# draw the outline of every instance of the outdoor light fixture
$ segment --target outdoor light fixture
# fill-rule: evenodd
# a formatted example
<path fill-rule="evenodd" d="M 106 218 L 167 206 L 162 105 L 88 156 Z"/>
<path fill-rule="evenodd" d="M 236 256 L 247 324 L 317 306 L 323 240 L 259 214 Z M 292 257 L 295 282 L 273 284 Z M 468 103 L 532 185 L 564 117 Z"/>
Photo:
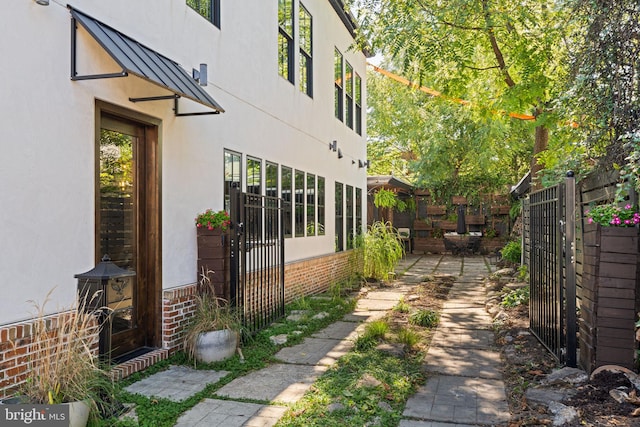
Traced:
<path fill-rule="evenodd" d="M 35 0 L 35 3 L 39 4 L 37 5 L 48 6 L 49 4 L 49 0 Z"/>
<path fill-rule="evenodd" d="M 207 73 L 207 64 L 201 63 L 199 69 L 199 70 L 194 68 L 192 71 L 192 77 L 198 82 L 200 86 L 207 86 L 207 82 L 208 78 Z"/>
<path fill-rule="evenodd" d="M 363 168 L 365 165 L 363 161 L 362 160 L 358 160 L 358 166 L 359 168 Z"/>
<path fill-rule="evenodd" d="M 338 149 L 337 154 L 338 152 L 338 157 L 339 159 L 343 158 L 343 153 L 342 155 L 341 149 Z"/>
<path fill-rule="evenodd" d="M 337 142 L 335 139 L 333 142 L 329 143 L 329 149 L 334 152 L 337 150 Z"/>

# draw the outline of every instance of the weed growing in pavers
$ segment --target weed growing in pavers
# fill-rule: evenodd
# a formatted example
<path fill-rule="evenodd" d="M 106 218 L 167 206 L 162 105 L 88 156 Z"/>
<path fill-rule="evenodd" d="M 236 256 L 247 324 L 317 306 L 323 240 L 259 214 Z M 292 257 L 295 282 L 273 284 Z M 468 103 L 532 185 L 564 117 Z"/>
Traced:
<path fill-rule="evenodd" d="M 355 345 L 356 350 L 361 351 L 366 351 L 376 346 L 380 340 L 384 337 L 390 327 L 387 322 L 383 320 L 376 320 L 366 325 L 363 333 L 356 338 Z"/>
<path fill-rule="evenodd" d="M 402 297 L 393 309 L 394 311 L 402 313 L 408 313 L 410 310 L 411 306 L 407 303 L 405 302 L 403 297 Z"/>
<path fill-rule="evenodd" d="M 398 331 L 397 336 L 398 342 L 406 347 L 406 349 L 411 349 L 420 341 L 421 337 L 417 332 L 407 328 L 403 328 Z"/>
<path fill-rule="evenodd" d="M 419 326 L 430 328 L 436 327 L 439 321 L 439 316 L 436 311 L 427 309 L 428 310 L 420 310 L 413 313 L 409 316 L 409 323 Z"/>
<path fill-rule="evenodd" d="M 419 360 L 412 358 L 397 358 L 371 348 L 369 351 L 348 353 L 315 382 L 312 388 L 284 416 L 275 426 L 281 427 L 294 426 L 351 426 L 376 425 L 389 426 L 398 424 L 406 401 L 409 397 L 424 380 L 420 367 Z M 380 385 L 368 385 L 362 381 L 364 376 L 375 378 Z"/>

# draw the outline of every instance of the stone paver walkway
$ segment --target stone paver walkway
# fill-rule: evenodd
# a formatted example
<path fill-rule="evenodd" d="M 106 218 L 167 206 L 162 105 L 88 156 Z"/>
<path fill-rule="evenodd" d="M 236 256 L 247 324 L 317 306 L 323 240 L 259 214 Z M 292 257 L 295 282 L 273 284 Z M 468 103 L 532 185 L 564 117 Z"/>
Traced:
<path fill-rule="evenodd" d="M 372 291 L 359 301 L 354 312 L 296 345 L 281 349 L 275 356 L 280 362 L 231 381 L 216 392 L 220 399 L 205 399 L 182 415 L 175 426 L 181 427 L 204 426 L 210 427 L 273 426 L 286 411 L 289 405 L 301 398 L 319 376 L 340 357 L 353 348 L 353 341 L 365 323 L 382 317 L 413 287 L 422 281 L 427 274 L 438 273 L 454 275 L 457 279 L 441 312 L 441 322 L 434 336 L 424 364 L 428 380 L 407 403 L 399 427 L 436 427 L 503 426 L 510 418 L 502 379 L 499 352 L 492 350 L 493 333 L 490 329 L 491 320 L 484 310 L 484 289 L 482 280 L 488 273 L 484 257 L 422 256 L 411 255 L 401 261 L 397 271 L 406 273 L 398 279 L 399 286 L 385 290 Z M 168 371 L 160 372 L 128 387 L 128 391 L 151 397 L 164 397 L 176 401 L 184 400 L 224 376 L 226 372 L 196 371 L 186 367 L 171 367 Z"/>
<path fill-rule="evenodd" d="M 482 256 L 461 258 L 444 258 L 448 261 L 443 269 L 454 275 L 457 270 L 460 275 L 456 280 L 442 309 L 440 322 L 425 358 L 425 369 L 428 375 L 426 384 L 419 389 L 408 401 L 399 427 L 432 427 L 502 426 L 508 423 L 510 416 L 502 375 L 500 353 L 492 348 L 494 337 L 491 327 L 491 319 L 484 309 L 485 291 L 482 280 L 489 272 Z"/>

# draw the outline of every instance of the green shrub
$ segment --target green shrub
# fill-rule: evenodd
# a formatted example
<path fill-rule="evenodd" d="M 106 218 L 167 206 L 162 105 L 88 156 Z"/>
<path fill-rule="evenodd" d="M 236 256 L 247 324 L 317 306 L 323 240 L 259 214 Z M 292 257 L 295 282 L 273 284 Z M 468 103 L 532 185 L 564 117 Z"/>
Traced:
<path fill-rule="evenodd" d="M 515 264 L 520 264 L 521 258 L 521 243 L 518 241 L 509 241 L 501 250 L 502 258 L 506 260 Z"/>
<path fill-rule="evenodd" d="M 364 273 L 365 277 L 380 280 L 388 280 L 390 274 L 392 274 L 397 264 L 404 254 L 404 247 L 402 243 L 398 238 L 396 231 L 389 222 L 384 223 L 379 221 L 373 223 L 369 228 L 364 238 Z"/>
<path fill-rule="evenodd" d="M 520 305 L 525 305 L 529 303 L 530 295 L 530 290 L 529 286 L 525 286 L 525 287 L 513 290 L 508 293 L 502 298 L 501 305 L 507 308 L 512 308 L 516 307 Z"/>
<path fill-rule="evenodd" d="M 439 317 L 438 313 L 432 310 L 425 309 L 427 310 L 420 310 L 410 315 L 409 319 L 409 323 L 414 325 L 431 328 L 436 326 L 439 321 Z"/>
<path fill-rule="evenodd" d="M 358 351 L 366 351 L 376 346 L 379 340 L 383 338 L 387 332 L 389 327 L 387 323 L 383 320 L 378 320 L 367 324 L 363 333 L 356 338 L 355 343 L 355 349 Z"/>

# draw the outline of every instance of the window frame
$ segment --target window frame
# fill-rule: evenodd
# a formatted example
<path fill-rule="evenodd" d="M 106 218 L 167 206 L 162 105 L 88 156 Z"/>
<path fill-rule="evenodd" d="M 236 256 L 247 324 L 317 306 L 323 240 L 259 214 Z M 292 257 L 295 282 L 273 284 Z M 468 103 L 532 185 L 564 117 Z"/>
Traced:
<path fill-rule="evenodd" d="M 355 107 L 355 130 L 358 135 L 362 135 L 362 81 L 361 76 L 355 73 L 354 97 Z"/>
<path fill-rule="evenodd" d="M 336 46 L 334 49 L 334 107 L 335 117 L 342 122 L 344 119 L 344 87 L 343 89 L 344 82 L 343 78 L 344 72 L 344 65 L 343 56 Z"/>
<path fill-rule="evenodd" d="M 294 0 L 278 0 L 278 74 L 291 83 L 294 84 L 294 35 L 295 31 L 294 22 Z M 290 5 L 290 10 L 286 11 L 287 17 L 283 8 L 288 4 Z M 283 55 L 282 44 L 286 44 L 286 54 Z M 286 61 L 286 76 L 284 67 Z"/>
<path fill-rule="evenodd" d="M 293 191 L 294 193 L 293 186 L 294 181 L 293 178 L 293 168 L 285 166 L 281 166 L 280 171 L 280 175 L 281 187 L 280 192 L 283 205 L 283 233 L 285 238 L 289 238 L 293 237 Z M 289 184 L 287 187 L 287 179 Z"/>
<path fill-rule="evenodd" d="M 294 209 L 294 233 L 295 237 L 305 237 L 306 225 L 305 217 L 306 193 L 305 189 L 306 179 L 304 171 L 296 169 L 294 172 L 294 199 L 293 203 Z"/>
<path fill-rule="evenodd" d="M 247 156 L 245 164 L 246 172 L 246 193 L 251 194 L 258 195 L 262 195 L 263 186 L 262 169 L 263 169 L 262 160 L 256 157 L 251 156 Z M 254 171 L 250 176 L 251 167 L 250 169 L 250 162 L 254 163 L 258 166 L 257 175 Z M 257 178 L 258 185 L 255 184 Z M 249 186 L 251 182 L 253 185 Z"/>
<path fill-rule="evenodd" d="M 316 180 L 317 184 L 317 195 L 316 199 L 317 207 L 317 233 L 320 237 L 320 235 L 325 235 L 325 226 L 326 218 L 325 213 L 326 182 L 325 178 L 318 175 Z"/>
<path fill-rule="evenodd" d="M 346 185 L 345 192 L 345 200 L 346 206 L 345 208 L 346 212 L 345 216 L 346 222 L 346 235 L 347 239 L 346 244 L 347 249 L 353 249 L 354 245 L 354 187 L 351 185 Z"/>
<path fill-rule="evenodd" d="M 309 97 L 313 97 L 313 18 L 306 7 L 301 3 L 299 3 L 298 24 L 299 38 L 299 62 L 300 80 L 299 85 L 301 92 L 306 93 Z M 303 33 L 307 26 L 303 24 L 308 20 L 304 18 L 308 18 L 309 25 L 307 37 L 304 37 L 305 34 Z M 304 42 L 308 40 L 308 44 Z"/>
<path fill-rule="evenodd" d="M 223 169 L 223 177 L 224 193 L 223 198 L 224 208 L 228 213 L 230 210 L 230 193 L 233 183 L 238 183 L 238 188 L 242 190 L 243 180 L 243 170 L 242 153 L 238 152 L 232 150 L 224 149 L 223 162 L 224 162 Z M 233 180 L 233 177 L 236 176 L 233 170 L 231 172 L 232 174 L 232 180 L 227 181 L 227 156 L 237 156 L 238 160 L 237 162 L 239 169 L 237 176 L 239 178 L 237 181 Z"/>
<path fill-rule="evenodd" d="M 344 122 L 350 129 L 354 129 L 354 102 L 353 97 L 354 81 L 353 74 L 354 76 L 353 66 L 349 62 L 345 60 L 344 71 L 344 91 L 345 95 L 344 116 Z"/>
<path fill-rule="evenodd" d="M 335 203 L 335 252 L 342 252 L 344 248 L 344 185 L 336 180 L 335 185 L 335 193 L 334 197 Z"/>
<path fill-rule="evenodd" d="M 317 236 L 317 223 L 316 219 L 317 215 L 316 210 L 317 206 L 316 191 L 316 174 L 307 173 L 305 181 L 306 183 L 305 199 L 306 205 L 305 209 L 306 215 L 306 226 L 307 236 Z"/>

